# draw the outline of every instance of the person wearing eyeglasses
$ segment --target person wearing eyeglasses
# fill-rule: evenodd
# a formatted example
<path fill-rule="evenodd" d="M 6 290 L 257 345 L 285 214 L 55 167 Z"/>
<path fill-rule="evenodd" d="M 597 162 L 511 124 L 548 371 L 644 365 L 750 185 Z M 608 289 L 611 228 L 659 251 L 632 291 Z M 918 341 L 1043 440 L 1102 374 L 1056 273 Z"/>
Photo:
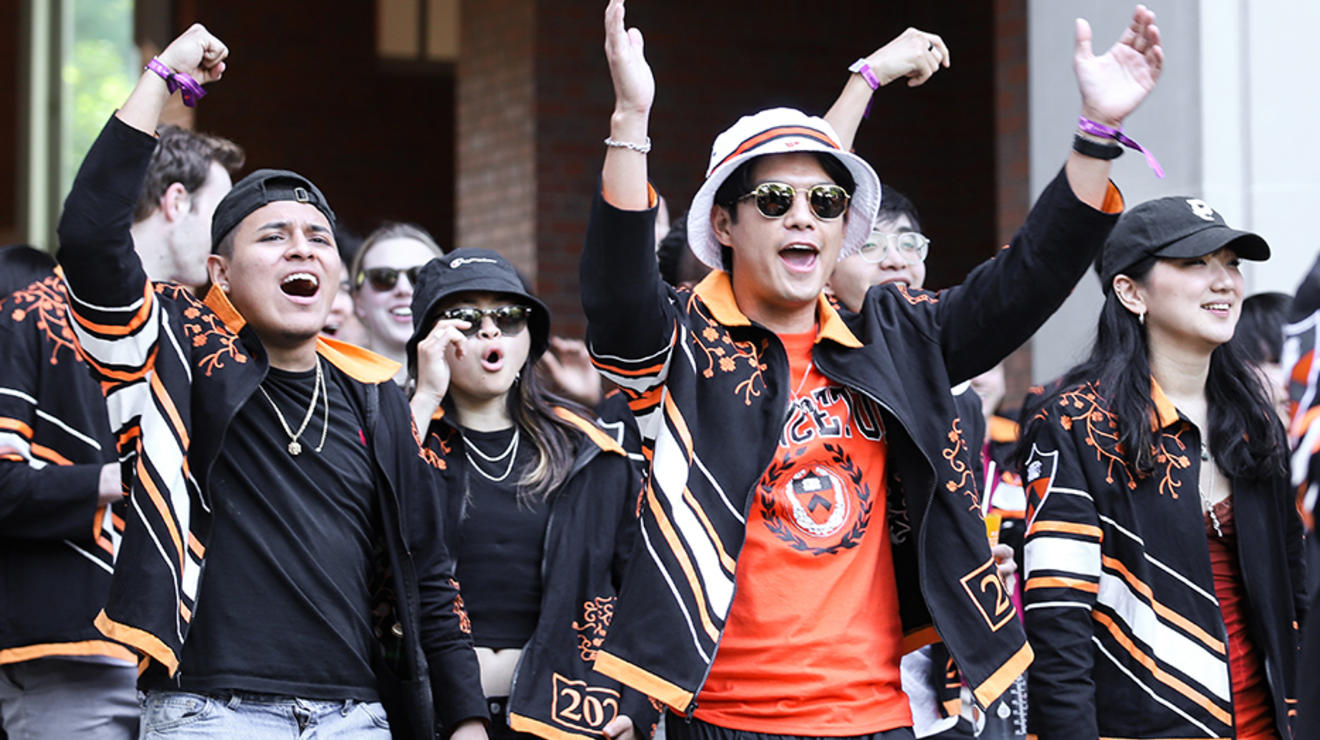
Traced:
<path fill-rule="evenodd" d="M 616 440 L 596 425 L 592 411 L 546 391 L 533 368 L 550 343 L 550 317 L 545 305 L 526 289 L 512 264 L 493 250 L 462 248 L 429 262 L 421 271 L 412 302 L 416 330 L 407 345 L 408 366 L 417 383 L 411 405 L 427 449 L 442 463 L 449 496 L 443 534 L 454 555 L 480 664 L 482 684 L 492 715 L 491 738 L 650 737 L 659 714 L 645 696 L 591 670 L 591 658 L 610 625 L 618 583 L 637 537 L 635 513 L 638 472 Z"/>
<path fill-rule="evenodd" d="M 427 231 L 416 225 L 404 223 L 389 223 L 375 230 L 366 238 L 354 256 L 349 269 L 355 314 L 366 330 L 367 348 L 400 364 L 401 369 L 394 380 L 402 385 L 406 380 L 405 345 L 412 333 L 413 324 L 410 306 L 420 268 L 433 258 L 442 255 L 443 251 Z"/>
<path fill-rule="evenodd" d="M 794 737 L 913 738 L 911 711 L 900 684 L 900 654 L 942 636 L 981 707 L 991 704 L 1030 663 L 1032 653 L 992 558 L 973 480 L 979 440 L 967 438 L 948 388 L 987 369 L 1025 341 L 1057 307 L 1084 273 L 1122 208 L 1103 145 L 1071 153 L 1057 178 L 1045 188 L 1014 242 L 958 286 L 937 294 L 904 286 L 868 292 L 860 313 L 838 312 L 822 292 L 835 262 L 863 248 L 880 204 L 880 180 L 868 163 L 845 149 L 829 122 L 783 107 L 744 117 L 715 139 L 705 179 L 688 210 L 688 245 L 714 271 L 689 291 L 661 281 L 652 249 L 655 199 L 648 184 L 649 122 L 656 86 L 639 30 L 625 28 L 623 0 L 611 0 L 605 12 L 605 49 L 615 95 L 599 189 L 595 194 L 579 273 L 588 345 L 597 366 L 630 397 L 650 466 L 639 504 L 642 546 L 632 560 L 594 669 L 647 693 L 683 717 L 666 722 L 667 737 L 734 740 Z M 1121 39 L 1100 57 L 1092 54 L 1090 26 L 1077 21 L 1075 65 L 1084 119 L 1116 128 L 1153 88 L 1164 58 L 1153 14 L 1139 5 Z M 931 35 L 914 35 L 866 64 L 877 86 L 902 78 L 919 85 L 941 64 L 946 51 Z"/>
<path fill-rule="evenodd" d="M 830 275 L 827 289 L 850 310 L 858 311 L 863 304 L 866 291 L 875 285 L 899 283 L 914 289 L 922 289 L 926 274 L 925 259 L 928 253 L 930 240 L 920 232 L 920 224 L 915 207 L 905 195 L 886 185 L 882 185 L 880 211 L 868 237 L 860 249 L 838 261 Z"/>

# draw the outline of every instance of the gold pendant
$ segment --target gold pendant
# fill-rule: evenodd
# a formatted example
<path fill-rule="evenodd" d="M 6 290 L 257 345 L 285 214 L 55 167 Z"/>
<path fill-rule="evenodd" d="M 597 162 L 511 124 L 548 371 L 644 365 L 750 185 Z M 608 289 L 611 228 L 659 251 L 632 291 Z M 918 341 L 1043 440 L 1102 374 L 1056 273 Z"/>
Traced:
<path fill-rule="evenodd" d="M 288 448 L 289 454 L 296 456 L 300 454 L 302 450 L 300 443 L 296 440 L 294 440 L 289 443 Z"/>

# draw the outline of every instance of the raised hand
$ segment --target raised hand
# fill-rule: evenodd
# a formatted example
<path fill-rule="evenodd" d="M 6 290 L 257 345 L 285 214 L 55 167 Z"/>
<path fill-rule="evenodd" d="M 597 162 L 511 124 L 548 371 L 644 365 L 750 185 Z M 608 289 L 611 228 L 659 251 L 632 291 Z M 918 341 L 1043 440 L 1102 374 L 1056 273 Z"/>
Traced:
<path fill-rule="evenodd" d="M 416 384 L 410 404 L 418 428 L 424 432 L 447 393 L 451 375 L 447 357 L 447 349 L 452 346 L 461 355 L 464 338 L 462 331 L 470 327 L 470 323 L 456 319 L 439 319 L 426 337 L 417 344 Z"/>
<path fill-rule="evenodd" d="M 542 355 L 541 363 L 558 392 L 590 408 L 599 403 L 602 393 L 601 376 L 592 364 L 585 343 L 580 340 L 557 337 L 551 337 L 549 351 Z"/>
<path fill-rule="evenodd" d="M 220 79 L 226 67 L 225 61 L 229 52 L 226 45 L 199 23 L 195 23 L 166 47 L 157 57 L 163 63 L 175 72 L 187 74 L 199 82 L 204 84 Z"/>
<path fill-rule="evenodd" d="M 897 37 L 867 57 L 867 62 L 883 86 L 902 78 L 908 78 L 908 87 L 920 86 L 937 72 L 940 67 L 950 68 L 951 60 L 949 50 L 940 36 L 909 27 Z"/>
<path fill-rule="evenodd" d="M 1126 116 L 1136 109 L 1154 87 L 1162 71 L 1163 55 L 1159 30 L 1154 24 L 1155 14 L 1142 5 L 1137 5 L 1131 23 L 1112 47 L 1100 57 L 1092 53 L 1092 32 L 1087 20 L 1077 18 L 1074 67 L 1082 100 L 1082 116 L 1109 126 L 1120 127 Z"/>
<path fill-rule="evenodd" d="M 649 113 L 655 96 L 655 84 L 652 72 L 644 56 L 644 42 L 640 31 L 636 28 L 626 29 L 624 23 L 624 0 L 610 0 L 605 13 L 605 49 L 615 93 L 615 112 Z"/>

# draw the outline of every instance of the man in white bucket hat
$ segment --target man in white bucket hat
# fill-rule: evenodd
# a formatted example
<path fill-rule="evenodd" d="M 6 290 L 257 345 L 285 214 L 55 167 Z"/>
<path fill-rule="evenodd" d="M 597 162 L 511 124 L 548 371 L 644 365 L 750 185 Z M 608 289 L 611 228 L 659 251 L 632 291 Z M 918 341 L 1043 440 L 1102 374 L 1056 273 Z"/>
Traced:
<path fill-rule="evenodd" d="M 652 256 L 654 193 L 647 184 L 648 121 L 656 87 L 636 29 L 625 29 L 623 0 L 611 0 L 605 14 L 606 48 L 616 99 L 601 181 L 589 224 L 580 273 L 589 347 L 597 366 L 628 395 L 643 437 L 650 473 L 637 505 L 642 533 L 594 666 L 685 715 L 666 722 L 670 739 L 765 740 L 766 736 L 912 738 L 911 715 L 899 681 L 899 657 L 940 634 L 982 708 L 1004 691 L 1033 658 L 990 553 L 971 470 L 978 441 L 967 439 L 948 388 L 994 365 L 1031 335 L 1085 273 L 1121 210 L 1122 199 L 1107 180 L 1118 127 L 1154 86 L 1163 57 L 1153 14 L 1139 6 L 1121 40 L 1101 57 L 1091 53 L 1089 25 L 1078 21 L 1075 63 L 1086 131 L 1114 131 L 1080 138 L 1060 175 L 1044 191 L 1013 244 L 971 274 L 964 285 L 938 294 L 911 289 L 872 290 L 858 314 L 836 312 L 821 292 L 835 261 L 863 246 L 878 205 L 879 179 L 865 162 L 841 149 L 829 123 L 789 109 L 774 109 L 744 118 L 715 140 L 706 179 L 688 212 L 688 238 L 695 255 L 716 269 L 692 290 L 666 287 Z M 935 36 L 911 34 L 902 51 L 853 69 L 873 88 L 897 79 L 924 80 L 948 55 Z"/>

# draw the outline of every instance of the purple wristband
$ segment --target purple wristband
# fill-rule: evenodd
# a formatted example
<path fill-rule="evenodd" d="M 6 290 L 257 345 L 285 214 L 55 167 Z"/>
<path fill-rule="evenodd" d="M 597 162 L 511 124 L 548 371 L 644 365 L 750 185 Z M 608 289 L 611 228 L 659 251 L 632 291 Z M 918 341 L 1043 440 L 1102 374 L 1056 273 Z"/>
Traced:
<path fill-rule="evenodd" d="M 849 71 L 860 75 L 872 90 L 875 91 L 881 86 L 880 82 L 867 62 L 865 58 L 860 58 L 849 67 Z M 864 118 L 868 118 L 871 111 L 872 100 L 868 100 L 867 106 L 864 112 Z"/>
<path fill-rule="evenodd" d="M 202 86 L 193 78 L 187 74 L 174 72 L 157 58 L 153 57 L 147 64 L 145 69 L 153 72 L 162 78 L 166 83 L 168 91 L 172 94 L 176 91 L 180 91 L 183 102 L 188 107 L 195 107 L 197 101 L 207 93 Z"/>
<path fill-rule="evenodd" d="M 1121 129 L 1112 127 L 1096 122 L 1085 117 L 1079 117 L 1079 128 L 1084 132 L 1095 136 L 1114 140 L 1127 147 L 1140 152 L 1144 155 L 1148 164 L 1159 178 L 1164 178 L 1164 171 L 1152 153 L 1143 147 L 1134 140 L 1122 133 Z"/>

